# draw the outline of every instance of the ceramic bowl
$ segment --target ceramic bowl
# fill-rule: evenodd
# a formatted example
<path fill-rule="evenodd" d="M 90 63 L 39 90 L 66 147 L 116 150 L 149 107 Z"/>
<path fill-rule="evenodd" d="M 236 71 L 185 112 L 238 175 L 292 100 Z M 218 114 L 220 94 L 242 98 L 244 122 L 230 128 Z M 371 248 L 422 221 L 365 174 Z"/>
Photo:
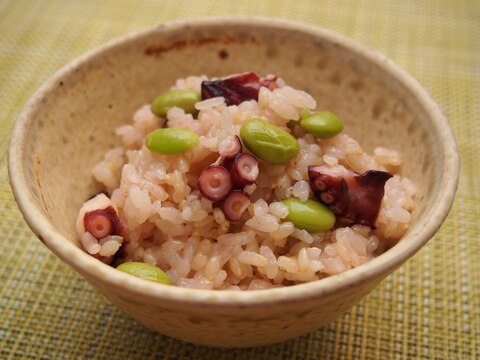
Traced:
<path fill-rule="evenodd" d="M 15 123 L 9 150 L 9 175 L 15 198 L 28 224 L 41 241 L 55 254 L 72 267 L 113 304 L 143 324 L 166 335 L 193 343 L 223 347 L 244 347 L 270 344 L 304 334 L 333 321 L 368 294 L 388 275 L 418 251 L 433 236 L 447 216 L 456 190 L 459 164 L 455 140 L 446 118 L 420 84 L 385 56 L 343 36 L 308 25 L 273 19 L 242 17 L 238 18 L 216 18 L 171 22 L 125 36 L 89 52 L 66 66 L 50 78 L 32 97 Z M 104 264 L 81 250 L 74 225 L 78 210 L 86 198 L 96 190 L 90 171 L 106 150 L 118 141 L 113 132 L 114 128 L 129 121 L 135 110 L 169 87 L 178 78 L 194 75 L 219 76 L 247 71 L 278 75 L 291 85 L 309 92 L 318 100 L 318 107 L 335 112 L 345 121 L 345 131 L 359 141 L 367 151 L 383 144 L 400 151 L 406 161 L 401 172 L 416 184 L 418 193 L 411 227 L 399 243 L 382 255 L 355 269 L 324 279 L 304 284 L 267 290 L 238 292 L 189 289 L 158 284 L 130 276 Z"/>

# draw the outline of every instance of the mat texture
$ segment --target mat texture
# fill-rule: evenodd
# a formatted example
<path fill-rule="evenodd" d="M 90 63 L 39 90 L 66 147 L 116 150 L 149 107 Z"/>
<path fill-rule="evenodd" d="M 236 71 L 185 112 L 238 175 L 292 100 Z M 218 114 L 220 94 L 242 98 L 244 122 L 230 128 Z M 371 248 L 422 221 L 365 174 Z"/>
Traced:
<path fill-rule="evenodd" d="M 55 1 L 1 0 L 0 7 L 0 358 L 60 359 L 64 358 L 133 359 L 324 359 L 341 358 L 366 359 L 479 359 L 480 354 L 480 168 L 480 2 L 453 0 L 290 1 L 286 0 L 253 1 L 137 1 L 61 0 Z M 107 303 L 77 274 L 49 252 L 27 228 L 12 197 L 6 169 L 8 141 L 13 122 L 29 97 L 39 85 L 64 64 L 88 50 L 114 37 L 172 19 L 241 14 L 252 14 L 292 19 L 328 28 L 352 37 L 387 54 L 417 78 L 429 91 L 445 112 L 456 134 L 462 162 L 459 187 L 452 211 L 438 234 L 418 254 L 386 280 L 374 292 L 335 323 L 297 339 L 264 348 L 237 350 L 221 350 L 191 345 L 160 335 L 141 326 Z"/>

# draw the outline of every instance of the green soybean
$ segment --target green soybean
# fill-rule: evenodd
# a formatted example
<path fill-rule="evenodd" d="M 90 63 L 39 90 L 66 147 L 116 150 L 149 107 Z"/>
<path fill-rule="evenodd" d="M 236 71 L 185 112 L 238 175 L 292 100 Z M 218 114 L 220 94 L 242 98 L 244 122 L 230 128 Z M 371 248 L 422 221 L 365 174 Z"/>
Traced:
<path fill-rule="evenodd" d="M 269 163 L 276 164 L 284 164 L 296 156 L 299 150 L 299 143 L 293 136 L 280 128 L 260 118 L 253 118 L 244 122 L 240 130 L 240 136 L 244 145 L 257 157 Z"/>
<path fill-rule="evenodd" d="M 162 117 L 166 116 L 169 109 L 173 107 L 178 107 L 183 109 L 186 113 L 197 114 L 197 110 L 194 105 L 201 100 L 201 95 L 199 92 L 191 90 L 175 89 L 176 90 L 171 90 L 160 95 L 155 99 L 151 106 L 152 112 L 158 116 Z"/>
<path fill-rule="evenodd" d="M 182 128 L 161 128 L 149 133 L 145 138 L 145 145 L 150 151 L 161 154 L 175 154 L 184 152 L 192 149 L 199 144 L 199 138 L 193 131 Z"/>
<path fill-rule="evenodd" d="M 158 282 L 163 284 L 170 285 L 171 281 L 167 274 L 157 267 L 153 265 L 147 263 L 139 262 L 125 262 L 117 267 L 117 271 L 118 270 L 122 271 L 134 276 L 147 280 Z"/>
<path fill-rule="evenodd" d="M 319 202 L 312 200 L 302 201 L 297 198 L 289 198 L 282 201 L 282 203 L 288 207 L 289 213 L 285 220 L 293 223 L 297 228 L 306 230 L 311 233 L 324 232 L 332 228 L 335 222 L 335 216 L 329 208 Z"/>
<path fill-rule="evenodd" d="M 339 117 L 332 113 L 327 111 L 323 112 L 318 112 L 311 114 L 305 110 L 302 110 L 300 118 L 299 125 L 307 132 L 312 134 L 317 138 L 326 139 L 334 136 L 340 133 L 343 129 L 343 122 Z"/>

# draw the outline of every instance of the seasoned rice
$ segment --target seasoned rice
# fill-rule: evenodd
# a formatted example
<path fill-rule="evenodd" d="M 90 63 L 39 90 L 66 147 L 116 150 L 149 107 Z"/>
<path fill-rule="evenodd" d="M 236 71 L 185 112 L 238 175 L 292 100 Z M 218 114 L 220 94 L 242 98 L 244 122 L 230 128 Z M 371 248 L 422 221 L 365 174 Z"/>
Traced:
<path fill-rule="evenodd" d="M 401 153 L 381 146 L 373 150 L 373 154 L 367 154 L 358 142 L 344 133 L 325 140 L 316 139 L 297 126 L 292 131 L 288 126 L 289 121 L 299 119 L 301 109 L 314 110 L 317 106 L 314 98 L 308 94 L 284 84 L 280 78 L 276 80 L 277 89 L 261 87 L 257 101 L 251 100 L 228 106 L 223 97 L 216 97 L 198 102 L 195 106 L 199 113 L 195 117 L 176 107 L 169 110 L 165 119 L 153 115 L 147 103 L 134 114 L 132 124 L 127 124 L 115 129 L 122 145 L 106 152 L 103 161 L 93 168 L 93 177 L 105 187 L 112 205 L 127 229 L 128 237 L 110 236 L 99 241 L 84 229 L 79 231 L 82 245 L 87 252 L 98 257 L 116 257 L 115 261 L 140 261 L 155 265 L 165 271 L 174 285 L 205 289 L 258 290 L 316 280 L 362 265 L 396 243 L 409 227 L 414 206 L 415 188 L 412 182 L 398 174 L 402 164 Z M 197 183 L 202 170 L 217 159 L 219 143 L 230 135 L 238 135 L 241 124 L 253 117 L 259 117 L 293 134 L 298 140 L 300 149 L 296 157 L 284 165 L 274 165 L 264 162 L 259 163 L 259 174 L 255 183 L 245 187 L 244 191 L 250 195 L 251 201 L 239 222 L 231 223 L 214 203 L 201 195 Z M 316 199 L 309 184 L 308 167 L 312 165 L 322 165 L 341 172 L 343 167 L 358 173 L 373 170 L 388 171 L 395 175 L 385 183 L 385 192 L 374 228 L 365 225 L 339 226 L 322 233 L 310 233 L 285 220 L 289 209 L 279 201 L 293 196 L 303 200 Z M 190 129 L 199 136 L 199 145 L 192 150 L 175 156 L 154 154 L 145 147 L 144 139 L 147 134 L 163 125 Z M 204 76 L 176 80 L 174 88 L 200 91 L 201 82 L 208 79 Z"/>

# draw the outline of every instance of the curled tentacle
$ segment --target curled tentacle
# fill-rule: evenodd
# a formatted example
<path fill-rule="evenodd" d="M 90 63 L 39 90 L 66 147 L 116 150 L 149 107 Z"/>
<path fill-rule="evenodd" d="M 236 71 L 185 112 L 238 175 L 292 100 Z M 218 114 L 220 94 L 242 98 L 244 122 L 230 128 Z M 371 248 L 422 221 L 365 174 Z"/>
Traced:
<path fill-rule="evenodd" d="M 212 201 L 220 201 L 224 199 L 230 192 L 232 188 L 232 181 L 230 173 L 225 167 L 218 165 L 210 165 L 202 172 L 198 181 L 198 186 L 200 191 L 204 197 Z"/>
<path fill-rule="evenodd" d="M 250 154 L 246 153 L 240 153 L 235 156 L 235 158 L 230 168 L 231 173 L 233 182 L 235 188 L 239 189 L 243 189 L 244 186 L 254 183 L 258 176 L 259 172 L 258 162 L 256 158 Z"/>
<path fill-rule="evenodd" d="M 127 228 L 119 218 L 117 214 L 117 210 L 114 203 L 109 199 L 105 192 L 100 192 L 87 199 L 78 214 L 76 224 L 76 230 L 79 237 L 81 238 L 85 232 L 88 232 L 97 239 L 101 239 L 109 235 L 118 235 L 124 238 L 127 237 Z"/>
<path fill-rule="evenodd" d="M 387 180 L 393 176 L 389 172 L 370 170 L 360 175 L 341 166 L 333 168 L 321 165 L 322 166 L 309 166 L 308 170 L 311 187 L 317 199 L 329 207 L 337 216 L 338 221 L 348 225 L 355 224 L 367 225 L 373 228 L 378 214 L 384 193 L 384 187 Z"/>
<path fill-rule="evenodd" d="M 223 204 L 222 209 L 224 213 L 226 218 L 230 221 L 234 222 L 239 221 L 242 215 L 245 211 L 250 203 L 250 199 L 249 195 L 245 192 L 241 190 L 233 190 L 224 201 Z"/>
<path fill-rule="evenodd" d="M 102 239 L 110 235 L 117 235 L 124 236 L 124 226 L 119 219 L 115 210 L 112 206 L 110 206 L 104 209 L 98 209 L 85 213 L 83 220 L 84 224 L 85 230 L 98 239 Z"/>

